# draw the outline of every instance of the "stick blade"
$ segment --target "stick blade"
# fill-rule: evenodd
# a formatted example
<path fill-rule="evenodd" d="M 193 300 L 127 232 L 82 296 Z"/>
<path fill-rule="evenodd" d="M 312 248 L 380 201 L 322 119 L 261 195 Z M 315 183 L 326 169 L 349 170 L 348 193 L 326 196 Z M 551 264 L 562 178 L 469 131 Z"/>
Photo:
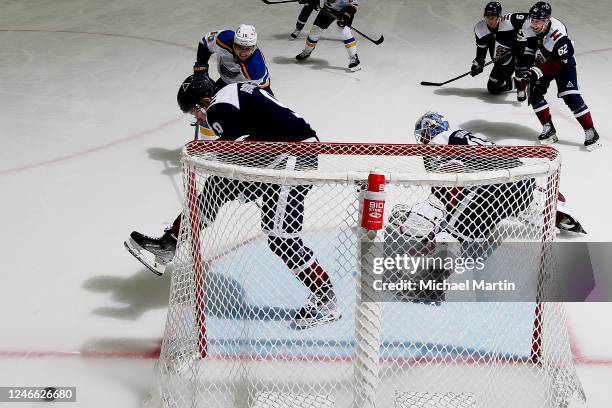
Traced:
<path fill-rule="evenodd" d="M 422 81 L 420 84 L 420 85 L 425 86 L 441 86 L 441 83 L 437 83 L 425 81 Z"/>
<path fill-rule="evenodd" d="M 374 42 L 373 40 L 374 44 L 379 45 L 384 42 L 384 37 L 382 34 L 379 39 L 375 41 Z"/>

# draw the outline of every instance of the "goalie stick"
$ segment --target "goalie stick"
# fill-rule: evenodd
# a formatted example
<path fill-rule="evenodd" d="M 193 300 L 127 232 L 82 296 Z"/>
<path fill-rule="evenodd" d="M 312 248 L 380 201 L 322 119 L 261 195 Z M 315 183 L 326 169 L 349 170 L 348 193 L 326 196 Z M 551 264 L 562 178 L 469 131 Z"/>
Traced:
<path fill-rule="evenodd" d="M 377 39 L 372 38 L 351 25 L 347 26 L 349 27 L 362 36 L 368 40 L 372 42 L 377 45 L 380 45 L 384 40 L 384 36 L 382 35 Z M 279 0 L 279 1 L 261 0 L 266 4 L 278 4 L 298 2 L 300 0 Z M 336 21 L 340 21 L 339 20 L 336 15 L 325 8 L 316 7 L 315 10 L 321 10 L 333 17 Z"/>
<path fill-rule="evenodd" d="M 444 82 L 437 83 L 437 82 L 422 81 L 420 84 L 424 86 L 442 86 L 449 83 L 453 82 L 466 76 L 470 74 L 472 72 L 470 71 L 467 72 Z M 483 65 L 483 68 L 502 59 L 503 58 L 507 57 L 510 53 L 506 53 L 490 61 Z"/>

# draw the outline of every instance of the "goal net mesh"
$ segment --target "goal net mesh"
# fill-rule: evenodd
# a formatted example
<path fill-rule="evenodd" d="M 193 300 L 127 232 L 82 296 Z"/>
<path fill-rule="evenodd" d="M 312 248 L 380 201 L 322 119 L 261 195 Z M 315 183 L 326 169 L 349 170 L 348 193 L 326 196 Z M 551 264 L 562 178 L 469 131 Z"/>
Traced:
<path fill-rule="evenodd" d="M 169 308 L 150 406 L 173 407 L 358 407 L 584 407 L 585 397 L 575 373 L 562 303 L 542 302 L 554 264 L 549 247 L 553 240 L 560 162 L 556 150 L 542 147 L 389 145 L 363 144 L 230 142 L 190 142 L 183 151 L 184 203 L 179 241 L 174 263 Z M 518 299 L 479 292 L 424 291 L 402 290 L 377 298 L 365 282 L 364 252 L 375 251 L 387 257 L 399 255 L 419 256 L 440 240 L 454 256 L 479 255 L 485 260 L 484 272 L 512 279 L 524 294 Z M 332 322 L 313 320 L 310 328 L 296 324 L 296 316 L 313 291 L 304 279 L 316 264 L 329 275 L 335 297 L 336 315 Z M 360 224 L 364 192 L 371 171 L 385 175 L 385 209 L 381 231 L 365 231 Z M 450 282 L 476 276 L 451 270 L 420 270 Z M 397 270 L 387 281 L 396 282 L 404 278 Z"/>

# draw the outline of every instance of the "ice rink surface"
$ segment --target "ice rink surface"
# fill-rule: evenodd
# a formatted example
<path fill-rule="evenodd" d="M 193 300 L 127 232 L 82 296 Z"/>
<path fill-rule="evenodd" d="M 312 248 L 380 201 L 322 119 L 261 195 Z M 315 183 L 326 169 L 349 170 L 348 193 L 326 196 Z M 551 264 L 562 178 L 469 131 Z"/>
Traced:
<path fill-rule="evenodd" d="M 193 136 L 175 104 L 177 85 L 191 72 L 198 40 L 205 32 L 249 23 L 257 26 L 260 47 L 266 56 L 276 97 L 308 120 L 323 141 L 413 143 L 412 131 L 416 117 L 429 109 L 443 112 L 453 125 L 484 135 L 501 144 L 533 144 L 541 128 L 530 107 L 516 103 L 514 93 L 494 98 L 485 92 L 486 76 L 463 79 L 442 88 L 421 87 L 420 80 L 443 81 L 468 70 L 475 53 L 472 29 L 486 1 L 416 0 L 364 0 L 353 25 L 375 37 L 384 32 L 386 40 L 380 47 L 356 36 L 363 71 L 348 74 L 346 52 L 334 29 L 328 30 L 310 59 L 298 65 L 293 57 L 301 51 L 311 20 L 299 40 L 287 41 L 300 8 L 295 4 L 268 6 L 257 0 L 197 1 L 118 1 L 68 0 L 61 2 L 0 0 L 0 214 L 3 282 L 0 286 L 0 386 L 75 385 L 78 389 L 78 403 L 64 406 L 101 407 L 136 407 L 148 390 L 163 328 L 169 289 L 169 277 L 156 278 L 125 252 L 122 243 L 133 229 L 154 235 L 178 213 L 182 197 L 179 162 L 180 147 Z M 560 141 L 556 146 L 563 158 L 561 188 L 589 236 L 560 238 L 609 241 L 609 176 L 612 172 L 612 122 L 607 111 L 612 85 L 608 64 L 612 63 L 612 44 L 608 26 L 612 13 L 608 0 L 582 2 L 553 0 L 553 14 L 567 25 L 577 53 L 579 83 L 605 147 L 589 154 L 582 148 L 583 132 L 552 86 L 548 98 Z M 610 407 L 609 386 L 612 381 L 612 308 L 607 304 L 569 305 L 575 359 L 591 407 Z M 524 0 L 504 3 L 504 11 L 525 11 L 533 2 Z"/>

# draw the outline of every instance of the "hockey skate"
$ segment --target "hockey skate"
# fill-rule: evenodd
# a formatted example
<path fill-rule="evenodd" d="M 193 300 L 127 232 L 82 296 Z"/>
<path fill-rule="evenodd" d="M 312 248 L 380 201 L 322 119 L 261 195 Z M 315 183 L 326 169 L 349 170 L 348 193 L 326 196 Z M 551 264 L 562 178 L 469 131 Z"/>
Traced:
<path fill-rule="evenodd" d="M 124 242 L 126 249 L 138 260 L 155 274 L 161 276 L 165 271 L 167 265 L 173 260 L 176 250 L 177 240 L 170 232 L 166 231 L 162 237 L 156 238 L 148 237 L 135 231 L 130 234 L 130 239 Z"/>
<path fill-rule="evenodd" d="M 551 120 L 543 125 L 543 129 L 541 133 L 538 137 L 539 143 L 543 145 L 549 145 L 554 143 L 558 141 L 558 138 L 556 134 L 556 130 Z"/>
<path fill-rule="evenodd" d="M 295 40 L 299 35 L 301 31 L 301 29 L 297 28 L 290 34 L 290 40 Z"/>
<path fill-rule="evenodd" d="M 299 61 L 301 61 L 307 59 L 311 54 L 314 49 L 315 48 L 311 48 L 307 47 L 299 54 L 294 57 Z"/>
<path fill-rule="evenodd" d="M 332 289 L 325 290 L 319 290 L 311 294 L 306 303 L 295 315 L 292 327 L 297 330 L 302 330 L 317 326 L 326 323 L 330 323 L 341 319 L 341 314 L 338 308 L 336 296 Z"/>
<path fill-rule="evenodd" d="M 585 130 L 585 139 L 584 144 L 585 148 L 589 151 L 592 151 L 602 146 L 601 142 L 599 140 L 599 136 L 597 132 L 594 128 L 590 128 L 590 129 Z"/>
<path fill-rule="evenodd" d="M 566 231 L 576 233 L 587 234 L 586 232 L 578 221 L 568 214 L 562 214 L 557 218 L 556 223 L 556 227 L 561 231 Z"/>
<path fill-rule="evenodd" d="M 360 61 L 357 54 L 353 57 L 350 57 L 349 59 L 349 63 L 348 68 L 351 72 L 355 72 L 361 69 L 360 62 Z"/>

